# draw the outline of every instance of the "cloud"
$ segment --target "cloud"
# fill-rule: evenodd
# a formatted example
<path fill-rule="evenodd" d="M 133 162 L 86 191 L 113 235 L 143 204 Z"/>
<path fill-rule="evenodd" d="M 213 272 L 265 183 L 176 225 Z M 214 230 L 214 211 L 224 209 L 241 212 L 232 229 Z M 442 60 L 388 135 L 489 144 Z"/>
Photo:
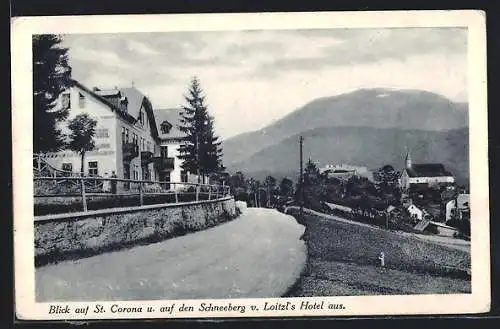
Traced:
<path fill-rule="evenodd" d="M 406 89 L 420 89 L 438 93 L 454 100 L 467 101 L 467 37 L 465 29 L 439 28 L 407 28 L 403 29 L 339 29 L 185 32 L 72 35 L 64 36 L 64 45 L 70 48 L 69 55 L 74 77 L 90 87 L 130 86 L 133 80 L 136 87 L 149 96 L 155 107 L 169 107 L 181 105 L 192 75 L 198 76 L 207 96 L 210 111 L 215 117 L 217 133 L 225 137 L 260 128 L 298 108 L 313 99 L 347 92 L 360 88 L 380 87 Z"/>
<path fill-rule="evenodd" d="M 267 78 L 274 77 L 281 72 L 291 70 L 315 70 L 328 66 L 351 65 L 374 62 L 386 59 L 402 59 L 416 54 L 443 53 L 454 54 L 458 53 L 465 54 L 467 46 L 466 41 L 466 30 L 455 28 L 418 28 L 408 29 L 395 28 L 391 29 L 358 29 L 333 31 L 332 35 L 345 41 L 325 47 L 324 51 L 320 54 L 295 58 L 277 57 L 273 60 L 263 64 L 257 68 L 254 77 L 261 75 Z M 311 32 L 305 31 L 301 34 L 318 33 L 317 31 Z"/>
<path fill-rule="evenodd" d="M 127 49 L 130 51 L 136 52 L 141 55 L 147 55 L 145 56 L 151 55 L 155 55 L 159 54 L 159 52 L 146 44 L 141 42 L 130 39 L 131 40 L 127 40 Z"/>

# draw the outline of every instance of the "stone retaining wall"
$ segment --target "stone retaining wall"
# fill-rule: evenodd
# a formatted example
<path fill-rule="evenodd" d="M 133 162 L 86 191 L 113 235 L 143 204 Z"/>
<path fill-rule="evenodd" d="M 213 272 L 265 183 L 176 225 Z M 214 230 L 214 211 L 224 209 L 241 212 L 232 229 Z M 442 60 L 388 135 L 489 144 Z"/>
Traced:
<path fill-rule="evenodd" d="M 105 251 L 114 250 L 133 245 L 158 241 L 192 232 L 199 231 L 232 219 L 236 217 L 235 201 L 231 196 L 224 199 L 175 204 L 153 205 L 139 207 L 119 208 L 91 211 L 84 213 L 75 213 L 41 216 L 35 218 L 35 262 L 37 266 L 70 258 L 79 258 L 96 254 Z"/>

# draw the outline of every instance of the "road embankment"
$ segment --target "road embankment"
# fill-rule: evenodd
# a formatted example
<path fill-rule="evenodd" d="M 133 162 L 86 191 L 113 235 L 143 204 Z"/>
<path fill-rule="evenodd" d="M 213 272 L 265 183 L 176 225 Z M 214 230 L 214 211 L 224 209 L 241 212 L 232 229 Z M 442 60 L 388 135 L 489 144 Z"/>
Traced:
<path fill-rule="evenodd" d="M 223 199 L 172 204 L 152 205 L 122 208 L 114 208 L 84 212 L 48 215 L 35 217 L 34 227 L 35 235 L 35 264 L 39 266 L 67 259 L 75 259 L 95 255 L 103 252 L 120 249 L 146 243 L 150 243 L 206 229 L 233 219 L 237 216 L 234 199 L 229 197 Z"/>

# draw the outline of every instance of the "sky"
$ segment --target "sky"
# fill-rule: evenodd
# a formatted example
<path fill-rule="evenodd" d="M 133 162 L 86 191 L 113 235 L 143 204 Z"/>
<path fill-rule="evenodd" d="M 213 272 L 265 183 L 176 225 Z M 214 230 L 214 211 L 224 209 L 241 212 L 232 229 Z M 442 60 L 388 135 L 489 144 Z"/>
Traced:
<path fill-rule="evenodd" d="M 69 60 L 74 78 L 89 87 L 109 88 L 134 86 L 149 97 L 154 108 L 173 108 L 185 104 L 183 97 L 187 92 L 191 78 L 197 75 L 205 94 L 209 112 L 214 116 L 216 133 L 223 139 L 245 132 L 259 129 L 295 110 L 316 98 L 336 95 L 362 88 L 418 89 L 437 93 L 454 101 L 467 102 L 467 30 L 458 28 L 392 28 L 388 29 L 335 29 L 190 32 L 175 32 L 63 35 L 63 46 L 69 47 Z"/>

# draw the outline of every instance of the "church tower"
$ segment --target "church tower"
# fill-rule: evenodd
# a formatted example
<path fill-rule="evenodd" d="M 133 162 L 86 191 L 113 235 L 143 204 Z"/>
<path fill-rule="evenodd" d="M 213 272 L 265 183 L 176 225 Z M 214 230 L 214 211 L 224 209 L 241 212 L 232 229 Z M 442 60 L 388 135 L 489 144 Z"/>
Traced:
<path fill-rule="evenodd" d="M 411 169 L 412 165 L 412 162 L 410 152 L 409 153 L 408 148 L 406 148 L 406 150 L 405 165 L 406 169 Z"/>

